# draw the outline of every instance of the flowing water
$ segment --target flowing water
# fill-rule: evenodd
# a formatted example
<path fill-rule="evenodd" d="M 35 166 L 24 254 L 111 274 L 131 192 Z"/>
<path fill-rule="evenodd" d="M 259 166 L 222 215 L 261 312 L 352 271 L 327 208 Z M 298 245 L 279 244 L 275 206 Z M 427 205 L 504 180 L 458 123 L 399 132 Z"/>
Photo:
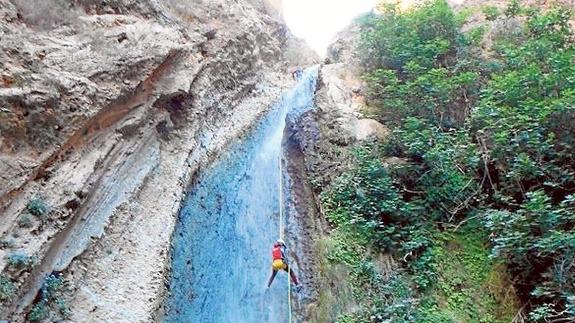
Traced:
<path fill-rule="evenodd" d="M 288 322 L 288 281 L 286 272 L 279 273 L 269 291 L 266 286 L 271 270 L 271 245 L 279 236 L 279 185 L 281 176 L 279 164 L 282 157 L 282 139 L 287 117 L 294 118 L 312 108 L 318 68 L 310 68 L 303 76 L 297 86 L 285 94 L 247 138 L 237 144 L 210 169 L 200 176 L 198 183 L 189 192 L 179 216 L 179 221 L 173 240 L 170 295 L 167 301 L 166 322 Z M 297 264 L 292 265 L 297 270 Z"/>

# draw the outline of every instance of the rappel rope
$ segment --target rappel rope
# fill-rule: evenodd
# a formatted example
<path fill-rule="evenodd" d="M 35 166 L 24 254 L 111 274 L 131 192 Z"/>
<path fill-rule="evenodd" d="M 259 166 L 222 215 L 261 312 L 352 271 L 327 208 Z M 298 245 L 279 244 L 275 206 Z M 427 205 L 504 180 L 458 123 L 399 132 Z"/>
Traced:
<path fill-rule="evenodd" d="M 283 173 L 282 160 L 282 156 L 280 153 L 279 160 L 279 206 L 280 220 L 279 233 L 280 239 L 284 240 L 284 230 L 285 232 L 284 223 L 284 213 L 283 190 Z M 288 273 L 287 277 L 288 281 L 288 322 L 290 323 L 292 322 L 291 299 L 291 266 L 288 265 Z"/>
<path fill-rule="evenodd" d="M 284 223 L 283 216 L 284 218 L 283 209 L 284 208 L 283 201 L 283 175 L 282 158 L 281 153 L 278 160 L 279 164 L 279 209 L 280 223 L 279 227 L 280 233 L 279 231 L 279 236 L 283 241 L 284 235 Z"/>

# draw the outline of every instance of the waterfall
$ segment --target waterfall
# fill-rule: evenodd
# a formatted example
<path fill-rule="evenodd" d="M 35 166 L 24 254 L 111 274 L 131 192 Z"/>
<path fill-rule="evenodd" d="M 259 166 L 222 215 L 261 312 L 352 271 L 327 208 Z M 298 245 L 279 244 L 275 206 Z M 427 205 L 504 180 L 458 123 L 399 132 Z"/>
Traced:
<path fill-rule="evenodd" d="M 279 184 L 280 177 L 279 164 L 282 152 L 282 139 L 287 117 L 295 118 L 313 107 L 318 67 L 307 70 L 296 87 L 284 95 L 251 133 L 248 137 L 237 143 L 208 170 L 202 174 L 187 196 L 179 215 L 178 224 L 173 238 L 170 295 L 166 301 L 166 322 L 288 322 L 287 298 L 287 273 L 282 272 L 278 274 L 271 288 L 265 288 L 271 271 L 271 245 L 279 236 Z M 297 271 L 297 264 L 292 262 L 292 267 Z"/>

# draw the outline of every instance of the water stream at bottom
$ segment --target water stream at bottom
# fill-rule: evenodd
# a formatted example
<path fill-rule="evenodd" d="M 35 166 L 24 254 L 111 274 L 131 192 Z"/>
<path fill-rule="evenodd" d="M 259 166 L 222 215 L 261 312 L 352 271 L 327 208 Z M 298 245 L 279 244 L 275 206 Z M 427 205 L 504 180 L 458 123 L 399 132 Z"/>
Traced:
<path fill-rule="evenodd" d="M 266 285 L 271 269 L 271 245 L 279 236 L 279 185 L 280 175 L 279 166 L 282 150 L 282 138 L 287 118 L 294 118 L 312 108 L 318 71 L 317 67 L 306 71 L 297 86 L 283 96 L 279 103 L 275 105 L 248 137 L 234 145 L 214 166 L 201 175 L 199 181 L 190 191 L 179 214 L 178 224 L 173 238 L 170 295 L 166 301 L 165 322 L 288 322 L 288 282 L 286 273 L 279 273 L 271 288 L 267 290 Z"/>

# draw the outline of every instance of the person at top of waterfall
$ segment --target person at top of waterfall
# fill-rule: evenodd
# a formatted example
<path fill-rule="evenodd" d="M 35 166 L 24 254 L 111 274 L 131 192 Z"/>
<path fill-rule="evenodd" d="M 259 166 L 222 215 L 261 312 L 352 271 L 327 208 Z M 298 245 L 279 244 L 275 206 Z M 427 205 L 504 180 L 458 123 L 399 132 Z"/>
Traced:
<path fill-rule="evenodd" d="M 299 66 L 292 74 L 293 79 L 295 80 L 299 80 L 302 78 L 303 74 L 303 71 Z"/>
<path fill-rule="evenodd" d="M 281 239 L 279 239 L 273 244 L 272 253 L 272 271 L 271 276 L 269 279 L 267 287 L 270 287 L 276 275 L 279 270 L 284 270 L 290 274 L 292 282 L 297 286 L 300 286 L 296 276 L 295 272 L 289 268 L 286 258 L 285 254 L 286 246 L 285 242 Z"/>

